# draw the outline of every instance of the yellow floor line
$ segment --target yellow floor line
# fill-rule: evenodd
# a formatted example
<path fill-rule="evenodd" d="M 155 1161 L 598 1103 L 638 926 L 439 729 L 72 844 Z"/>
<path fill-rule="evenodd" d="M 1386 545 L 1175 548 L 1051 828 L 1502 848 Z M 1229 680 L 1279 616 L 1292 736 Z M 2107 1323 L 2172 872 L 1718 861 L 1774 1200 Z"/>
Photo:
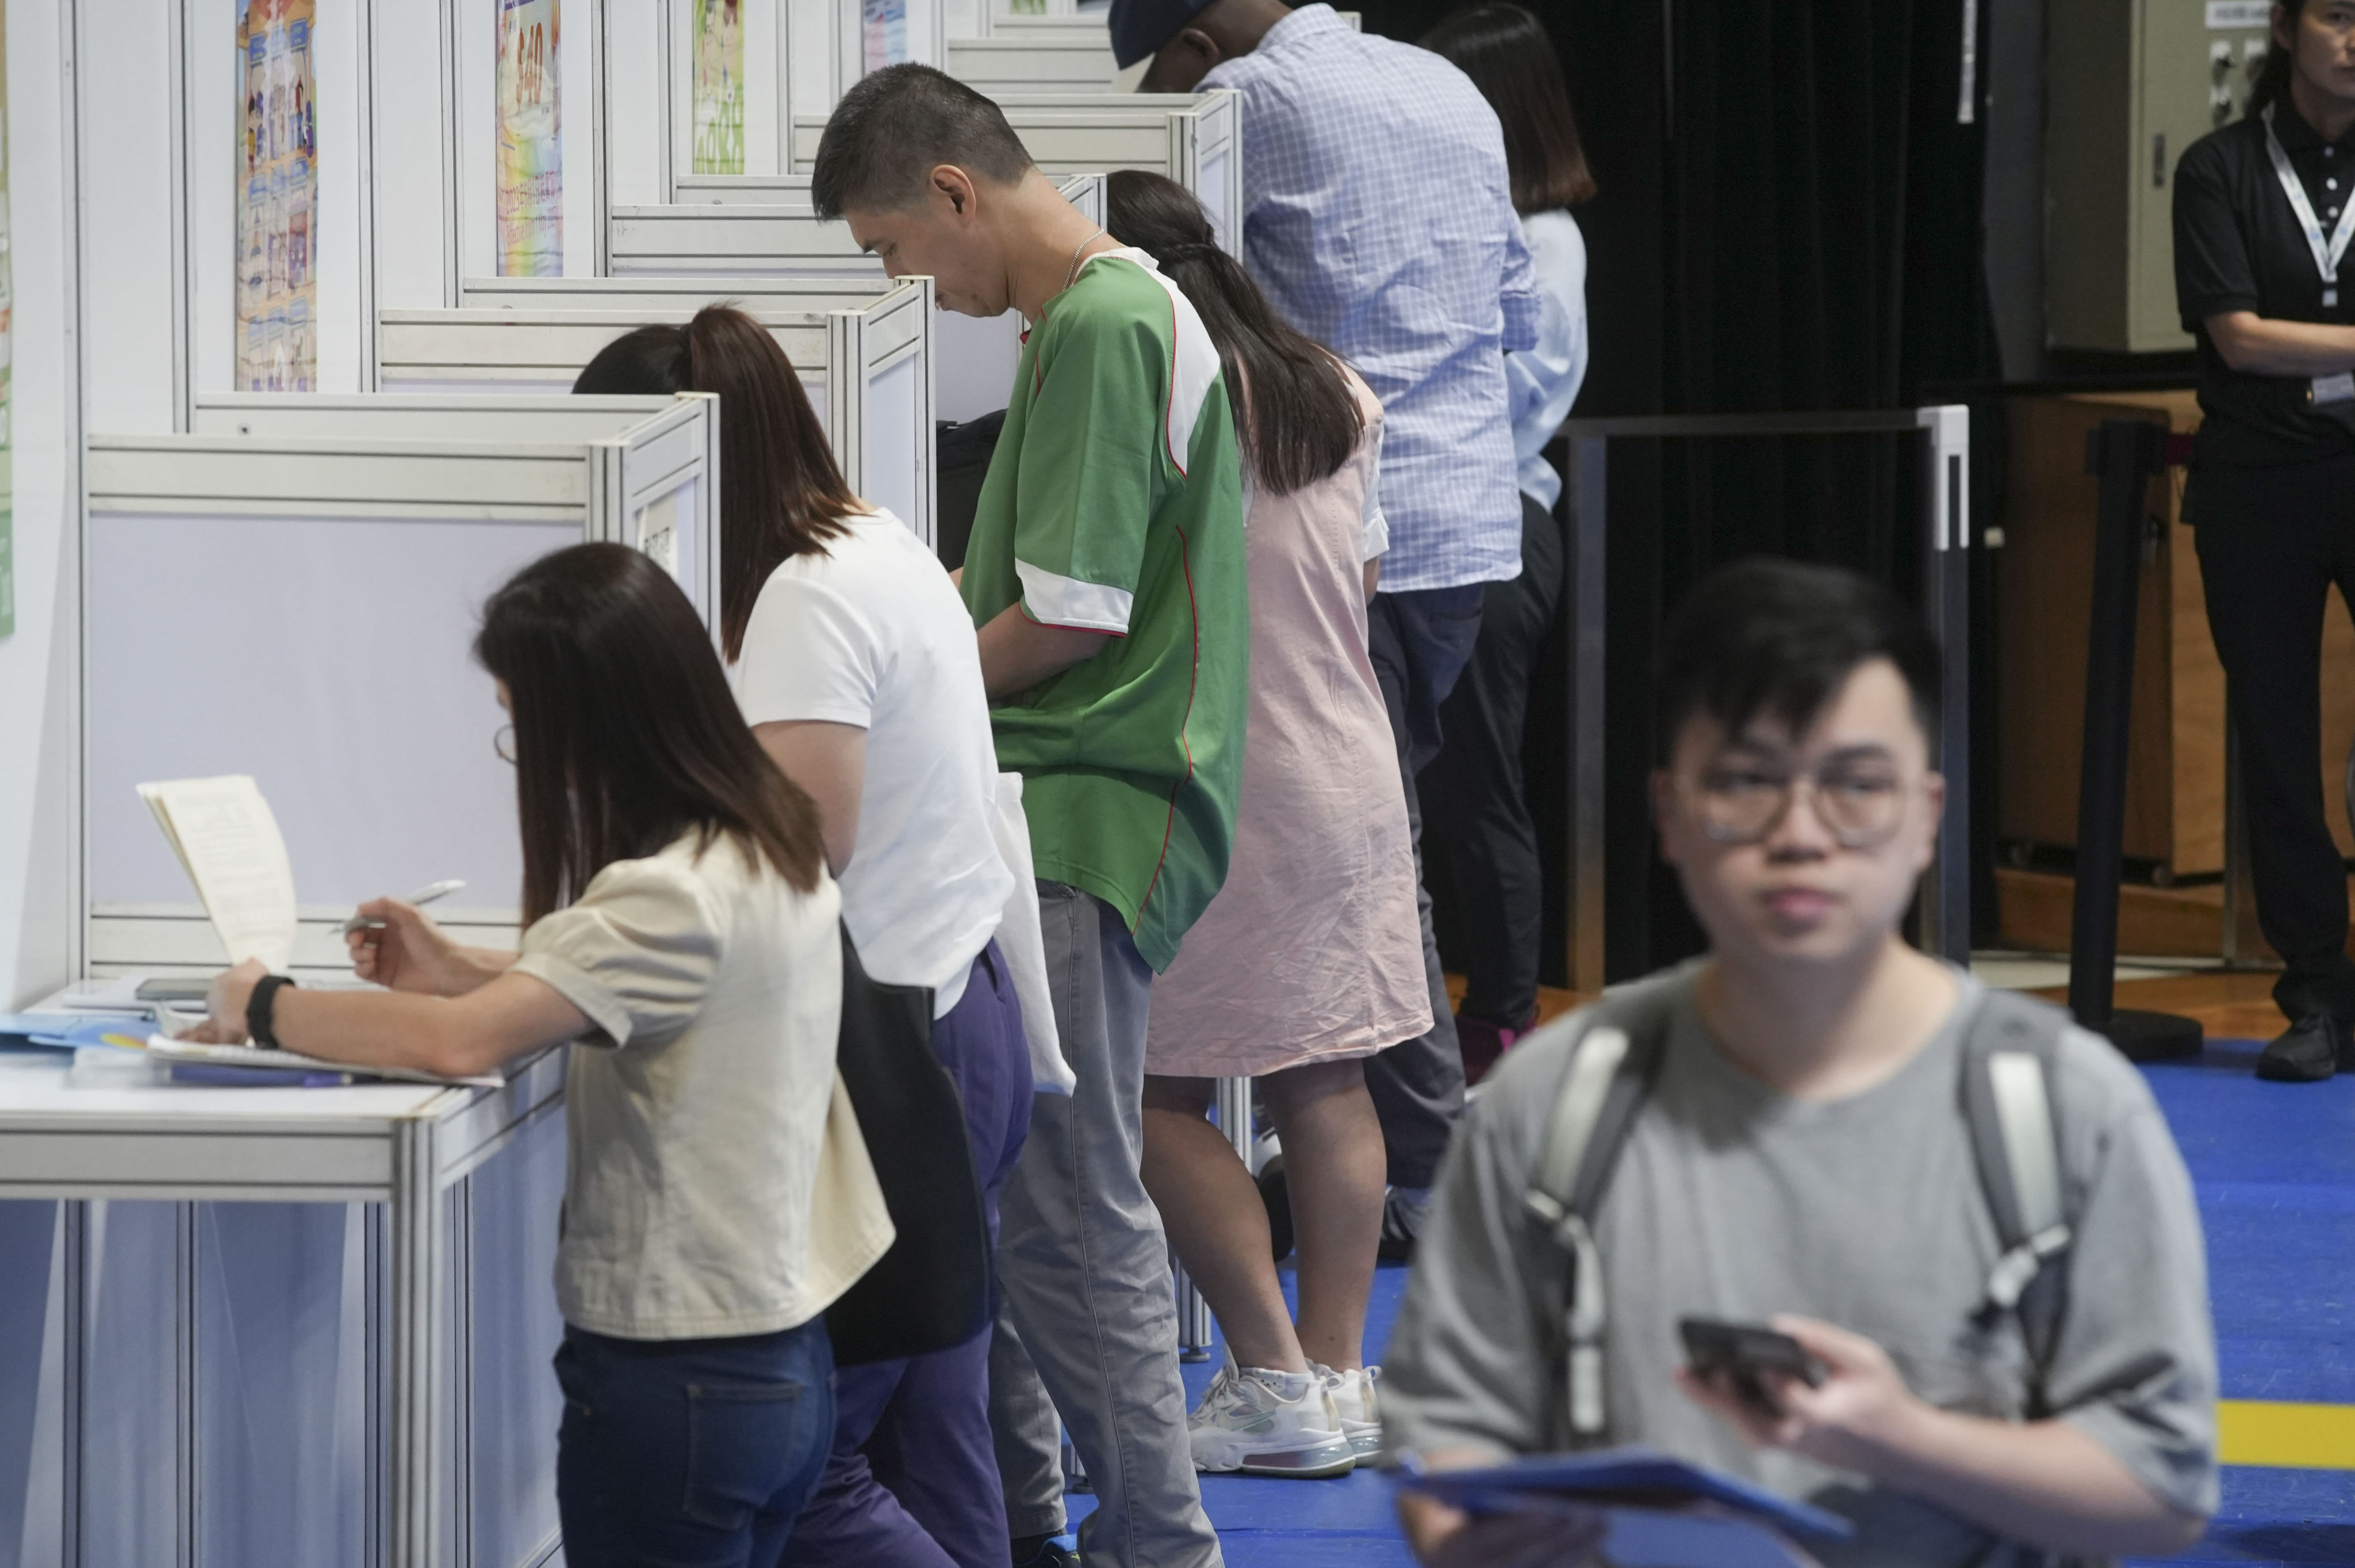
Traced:
<path fill-rule="evenodd" d="M 2219 1406 L 2219 1457 L 2229 1465 L 2355 1471 L 2355 1406 L 2223 1400 Z"/>

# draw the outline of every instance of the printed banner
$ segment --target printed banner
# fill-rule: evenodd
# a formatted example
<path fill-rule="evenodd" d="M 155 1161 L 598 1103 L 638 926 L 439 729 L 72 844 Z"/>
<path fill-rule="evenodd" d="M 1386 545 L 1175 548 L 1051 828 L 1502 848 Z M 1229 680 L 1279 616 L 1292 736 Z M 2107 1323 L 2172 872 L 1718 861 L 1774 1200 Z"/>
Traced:
<path fill-rule="evenodd" d="M 695 0 L 693 17 L 693 174 L 741 176 L 745 171 L 744 126 L 743 35 L 741 0 Z"/>
<path fill-rule="evenodd" d="M 871 73 L 891 64 L 906 62 L 911 58 L 909 49 L 907 22 L 907 0 L 862 0 L 863 73 Z"/>
<path fill-rule="evenodd" d="M 502 276 L 557 276 L 562 273 L 562 185 L 559 134 L 559 0 L 498 0 L 496 80 L 496 178 L 497 272 Z"/>
<path fill-rule="evenodd" d="M 12 635 L 16 627 L 13 563 L 13 494 L 12 372 L 13 281 L 9 208 L 9 157 L 7 100 L 7 0 L 0 0 L 0 638 Z"/>
<path fill-rule="evenodd" d="M 315 80 L 312 60 L 315 0 L 240 0 L 238 33 L 243 119 L 237 210 L 239 256 L 235 384 L 240 390 L 316 390 L 316 275 L 313 224 L 317 207 Z"/>

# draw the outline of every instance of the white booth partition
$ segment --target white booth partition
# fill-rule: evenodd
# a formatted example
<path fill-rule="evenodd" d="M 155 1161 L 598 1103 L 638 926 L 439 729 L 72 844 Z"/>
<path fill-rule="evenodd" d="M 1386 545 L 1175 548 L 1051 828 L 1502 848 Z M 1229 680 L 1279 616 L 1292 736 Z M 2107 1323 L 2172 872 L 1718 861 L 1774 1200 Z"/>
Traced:
<path fill-rule="evenodd" d="M 491 685 L 468 651 L 482 600 L 523 563 L 570 544 L 603 539 L 644 549 L 672 571 L 708 621 L 717 607 L 716 399 L 602 399 L 575 411 L 544 400 L 327 398 L 207 397 L 197 406 L 198 434 L 91 437 L 89 445 L 89 963 L 93 974 L 206 971 L 221 962 L 213 932 L 135 786 L 142 781 L 250 773 L 280 818 L 304 908 L 296 969 L 340 973 L 347 967 L 336 924 L 359 900 L 452 877 L 469 884 L 445 918 L 462 926 L 512 930 L 520 881 L 512 773 L 490 750 L 501 717 Z"/>
<path fill-rule="evenodd" d="M 1102 94 L 1116 91 L 1119 73 L 1104 19 L 1100 16 L 1064 17 L 997 17 L 986 37 L 948 38 L 943 70 L 990 97 L 1044 92 Z"/>
<path fill-rule="evenodd" d="M 693 278 L 721 266 L 733 272 L 805 287 L 882 282 L 881 263 L 858 250 L 844 223 L 819 220 L 807 202 L 808 176 L 706 177 L 682 181 L 679 203 L 616 212 L 611 240 L 615 283 L 644 286 L 655 277 Z M 932 408 L 942 420 L 966 421 L 1006 406 L 1019 347 L 1019 319 L 1011 312 L 989 320 L 946 312 L 932 316 Z M 1092 173 L 1056 176 L 1061 193 L 1095 223 L 1103 221 L 1103 176 Z M 725 287 L 744 293 L 737 278 Z"/>
<path fill-rule="evenodd" d="M 534 287 L 517 290 L 509 280 L 468 295 L 509 302 L 442 310 L 384 313 L 380 325 L 381 385 L 386 390 L 563 391 L 604 345 L 644 324 L 685 321 L 714 300 L 738 304 L 770 332 L 799 372 L 847 480 L 856 492 L 891 510 L 929 543 L 934 537 L 932 438 L 934 377 L 931 281 L 923 278 L 892 282 L 880 279 L 534 280 Z"/>
<path fill-rule="evenodd" d="M 93 1051 L 0 1074 L 0 1197 L 62 1200 L 41 1253 L 64 1306 L 43 1353 L 56 1360 L 74 1562 L 336 1563 L 538 1568 L 560 1550 L 553 1486 L 559 1394 L 547 1366 L 562 1329 L 549 1285 L 565 1169 L 560 1054 L 520 1064 L 499 1088 L 393 1084 L 253 1088 L 170 1082 L 135 1054 Z M 470 650 L 482 599 L 522 564 L 584 539 L 626 541 L 666 561 L 708 615 L 717 560 L 714 399 L 450 400 L 221 395 L 197 400 L 191 434 L 90 437 L 86 453 L 86 911 L 95 974 L 209 973 L 224 957 L 136 784 L 235 772 L 257 778 L 282 829 L 302 908 L 294 970 L 314 983 L 348 973 L 334 926 L 362 898 L 451 876 L 469 882 L 444 923 L 487 945 L 512 942 L 520 878 L 513 773 L 492 749 L 503 715 Z"/>
<path fill-rule="evenodd" d="M 1241 147 L 1244 132 L 1241 96 L 1230 89 L 1195 94 L 1149 94 L 1024 92 L 996 95 L 997 102 L 1036 164 L 1050 175 L 1135 168 L 1166 175 L 1194 193 L 1209 209 L 1220 243 L 1231 251 L 1239 251 L 1243 205 Z M 796 115 L 794 124 L 794 170 L 807 173 L 825 127 L 825 117 Z"/>

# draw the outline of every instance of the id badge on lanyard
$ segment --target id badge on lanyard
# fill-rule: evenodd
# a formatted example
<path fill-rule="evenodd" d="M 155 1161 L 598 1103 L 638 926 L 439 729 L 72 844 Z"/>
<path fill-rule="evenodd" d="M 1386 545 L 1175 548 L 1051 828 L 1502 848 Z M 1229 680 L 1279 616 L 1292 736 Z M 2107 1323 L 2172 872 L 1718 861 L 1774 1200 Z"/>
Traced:
<path fill-rule="evenodd" d="M 2339 265 L 2355 236 L 2355 198 L 2343 203 L 2334 231 L 2326 239 L 2317 214 L 2274 129 L 2275 105 L 2268 104 L 2262 116 L 2265 130 L 2267 153 L 2280 184 L 2303 232 L 2323 283 L 2322 303 L 2326 308 L 2336 308 L 2339 303 L 2338 275 Z M 2355 400 L 2355 371 L 2313 378 L 2308 395 L 2316 406 Z"/>

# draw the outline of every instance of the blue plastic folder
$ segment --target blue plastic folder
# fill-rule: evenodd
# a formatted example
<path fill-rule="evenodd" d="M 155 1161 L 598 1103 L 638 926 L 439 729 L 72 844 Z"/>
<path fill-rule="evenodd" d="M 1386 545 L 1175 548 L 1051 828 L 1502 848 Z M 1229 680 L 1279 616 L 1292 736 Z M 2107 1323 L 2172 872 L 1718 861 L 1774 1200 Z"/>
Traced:
<path fill-rule="evenodd" d="M 1600 1552 L 1617 1568 L 1808 1568 L 1814 1560 L 1789 1537 L 1850 1539 L 1855 1527 L 1846 1519 L 1650 1449 L 1633 1446 L 1586 1453 L 1533 1456 L 1484 1468 L 1430 1473 L 1404 1467 L 1399 1484 L 1476 1514 L 1540 1510 L 1600 1519 L 1608 1531 Z"/>

